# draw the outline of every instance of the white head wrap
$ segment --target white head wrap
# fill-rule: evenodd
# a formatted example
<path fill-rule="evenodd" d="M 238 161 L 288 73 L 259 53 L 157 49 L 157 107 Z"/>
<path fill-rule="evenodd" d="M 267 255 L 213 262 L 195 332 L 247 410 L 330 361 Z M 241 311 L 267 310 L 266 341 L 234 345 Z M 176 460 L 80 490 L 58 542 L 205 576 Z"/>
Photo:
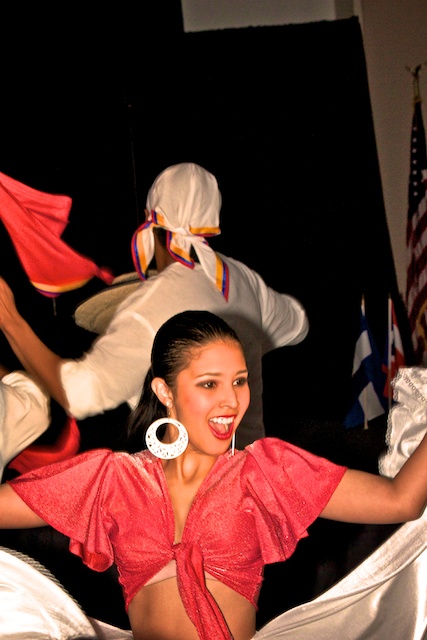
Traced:
<path fill-rule="evenodd" d="M 221 205 L 221 197 L 216 178 L 208 171 L 195 163 L 181 163 L 167 168 L 156 178 L 148 193 L 146 204 L 147 212 L 147 219 L 134 234 L 132 241 L 132 250 L 135 267 L 141 278 L 145 280 L 148 267 L 154 255 L 154 227 L 163 227 L 167 232 L 167 248 L 172 258 L 193 269 L 194 262 L 190 255 L 191 247 L 193 247 L 206 274 L 217 286 L 227 300 L 228 294 L 228 267 L 217 253 L 210 248 L 205 238 L 220 234 L 219 217 Z"/>

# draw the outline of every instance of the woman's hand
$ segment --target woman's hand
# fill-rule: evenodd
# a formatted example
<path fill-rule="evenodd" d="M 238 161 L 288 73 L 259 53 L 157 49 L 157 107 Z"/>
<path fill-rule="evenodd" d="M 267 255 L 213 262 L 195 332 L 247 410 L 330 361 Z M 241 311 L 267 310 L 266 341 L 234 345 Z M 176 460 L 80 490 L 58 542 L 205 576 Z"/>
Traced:
<path fill-rule="evenodd" d="M 67 411 L 68 407 L 68 401 L 61 382 L 59 369 L 62 361 L 60 357 L 51 351 L 38 337 L 27 322 L 19 313 L 16 307 L 13 293 L 4 279 L 0 277 L 0 327 L 21 365 L 35 380 L 52 397 Z"/>

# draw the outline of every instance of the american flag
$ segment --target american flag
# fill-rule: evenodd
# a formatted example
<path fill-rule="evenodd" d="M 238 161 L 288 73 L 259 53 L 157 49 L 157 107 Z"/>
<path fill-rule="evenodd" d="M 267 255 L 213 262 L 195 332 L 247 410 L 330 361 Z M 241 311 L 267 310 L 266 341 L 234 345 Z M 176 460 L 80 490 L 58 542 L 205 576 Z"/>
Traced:
<path fill-rule="evenodd" d="M 412 125 L 410 167 L 408 198 L 407 242 L 408 265 L 407 276 L 406 303 L 416 364 L 427 365 L 427 202 L 426 197 L 427 175 L 427 164 L 426 141 L 419 93 L 415 94 Z"/>

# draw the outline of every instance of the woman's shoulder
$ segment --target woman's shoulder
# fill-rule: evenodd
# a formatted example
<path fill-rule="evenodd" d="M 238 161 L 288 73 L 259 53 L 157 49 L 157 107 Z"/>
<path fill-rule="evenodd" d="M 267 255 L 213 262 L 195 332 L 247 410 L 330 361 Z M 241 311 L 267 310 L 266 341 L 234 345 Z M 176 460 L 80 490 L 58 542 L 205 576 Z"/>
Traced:
<path fill-rule="evenodd" d="M 22 480 L 26 480 L 42 478 L 46 479 L 55 476 L 76 474 L 93 477 L 101 473 L 110 470 L 114 473 L 115 468 L 123 469 L 127 467 L 133 467 L 136 465 L 144 465 L 150 460 L 148 452 L 142 452 L 135 454 L 131 454 L 125 451 L 116 451 L 106 448 L 98 448 L 84 451 L 79 453 L 68 459 L 43 466 L 20 476 L 11 481 L 12 484 L 22 482 Z"/>
<path fill-rule="evenodd" d="M 251 459 L 256 459 L 259 464 L 271 465 L 273 467 L 277 464 L 283 465 L 285 462 L 289 469 L 290 464 L 297 466 L 309 466 L 315 468 L 333 467 L 340 468 L 340 466 L 320 456 L 279 438 L 273 437 L 266 437 L 258 440 L 247 446 L 244 450 Z"/>
<path fill-rule="evenodd" d="M 106 448 L 101 448 L 87 451 L 78 455 L 77 458 L 81 457 L 81 461 L 98 462 L 101 464 L 115 465 L 123 467 L 130 466 L 151 466 L 153 462 L 155 463 L 157 459 L 150 454 L 148 450 L 140 451 L 135 453 L 131 453 L 125 450 L 114 450 Z"/>
<path fill-rule="evenodd" d="M 281 455 L 288 451 L 298 451 L 306 454 L 307 452 L 286 441 L 276 437 L 264 437 L 255 441 L 246 447 L 245 450 L 248 454 L 255 456 L 263 454 L 266 455 Z"/>
<path fill-rule="evenodd" d="M 268 487 L 282 490 L 286 489 L 286 494 L 302 497 L 306 501 L 310 495 L 310 501 L 316 503 L 317 499 L 323 504 L 322 500 L 330 495 L 342 478 L 346 468 L 336 464 L 325 458 L 319 456 L 278 438 L 264 438 L 254 442 L 245 449 L 246 459 L 242 471 L 242 477 L 251 479 L 251 486 L 262 487 L 266 492 Z"/>

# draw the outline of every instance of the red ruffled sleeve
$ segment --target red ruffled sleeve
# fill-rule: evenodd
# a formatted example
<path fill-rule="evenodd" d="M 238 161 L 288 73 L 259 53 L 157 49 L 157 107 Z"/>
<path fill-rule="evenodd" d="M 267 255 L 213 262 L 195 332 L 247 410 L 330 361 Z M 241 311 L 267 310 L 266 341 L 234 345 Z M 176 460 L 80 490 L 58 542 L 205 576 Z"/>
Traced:
<path fill-rule="evenodd" d="M 17 493 L 43 520 L 62 533 L 70 538 L 70 551 L 79 556 L 90 568 L 102 572 L 112 565 L 114 556 L 108 534 L 110 523 L 103 509 L 103 505 L 108 503 L 108 495 L 110 487 L 110 471 L 114 455 L 110 450 L 102 449 L 83 453 L 72 459 L 43 467 L 8 482 Z"/>
<path fill-rule="evenodd" d="M 254 443 L 245 449 L 248 453 L 244 471 L 246 489 L 257 503 L 257 508 L 253 511 L 264 563 L 268 564 L 288 559 L 294 551 L 299 540 L 307 535 L 307 529 L 322 512 L 346 471 L 346 467 L 340 466 L 279 439 L 273 438 L 265 438 Z"/>

